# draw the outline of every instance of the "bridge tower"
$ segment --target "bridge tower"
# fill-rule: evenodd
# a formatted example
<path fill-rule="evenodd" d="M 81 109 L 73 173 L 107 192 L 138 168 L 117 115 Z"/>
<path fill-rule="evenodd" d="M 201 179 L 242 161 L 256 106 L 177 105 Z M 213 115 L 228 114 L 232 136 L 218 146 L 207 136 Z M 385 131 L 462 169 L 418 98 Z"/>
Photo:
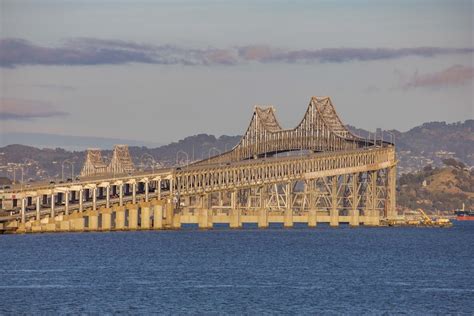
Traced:
<path fill-rule="evenodd" d="M 108 172 L 116 174 L 126 173 L 130 173 L 135 171 L 135 167 L 131 158 L 129 151 L 128 145 L 115 145 L 112 158 L 110 163 L 108 167 Z"/>
<path fill-rule="evenodd" d="M 80 173 L 80 177 L 104 173 L 106 172 L 107 166 L 104 162 L 101 153 L 100 149 L 94 148 L 88 148 L 87 151 L 86 158 L 82 169 Z"/>

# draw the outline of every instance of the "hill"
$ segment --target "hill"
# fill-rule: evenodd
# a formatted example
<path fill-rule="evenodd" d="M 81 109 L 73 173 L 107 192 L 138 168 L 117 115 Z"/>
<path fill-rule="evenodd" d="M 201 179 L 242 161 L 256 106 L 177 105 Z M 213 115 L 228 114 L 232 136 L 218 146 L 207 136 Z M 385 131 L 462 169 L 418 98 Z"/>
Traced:
<path fill-rule="evenodd" d="M 443 166 L 443 159 L 454 158 L 461 161 L 469 166 L 474 166 L 474 120 L 467 120 L 464 122 L 458 122 L 449 124 L 445 122 L 429 122 L 413 128 L 406 132 L 400 132 L 396 130 L 384 131 L 384 139 L 390 140 L 393 138 L 390 134 L 394 135 L 399 162 L 399 173 L 408 173 L 420 170 L 425 166 L 430 164 L 437 167 Z M 361 136 L 366 137 L 370 134 L 367 130 L 350 127 L 352 131 Z M 380 138 L 381 131 L 377 132 Z M 371 136 L 373 139 L 373 132 Z"/>
<path fill-rule="evenodd" d="M 402 132 L 394 130 L 383 132 L 384 139 L 389 140 L 395 138 L 399 163 L 398 174 L 411 173 L 421 170 L 427 165 L 438 167 L 443 166 L 442 159 L 455 158 L 468 166 L 474 166 L 474 120 L 467 120 L 462 123 L 430 122 L 414 128 L 406 132 Z M 78 174 L 84 161 L 85 150 L 69 151 L 62 148 L 45 148 L 41 149 L 23 145 L 10 145 L 0 148 L 0 175 L 12 178 L 20 173 L 23 166 L 24 178 L 41 179 L 57 178 L 61 176 L 62 166 L 65 160 L 73 161 L 74 167 L 74 173 Z M 230 149 L 238 143 L 240 136 L 217 136 L 205 134 L 198 134 L 163 146 L 151 148 L 143 146 L 130 146 L 130 152 L 135 163 L 138 168 L 152 168 L 151 155 L 156 162 L 154 167 L 174 165 L 178 161 L 182 163 L 186 160 L 192 161 L 202 159 Z M 357 134 L 364 137 L 369 136 L 369 131 L 353 127 L 349 127 Z M 103 151 L 104 159 L 111 159 L 112 150 L 108 149 Z M 64 163 L 64 172 L 70 175 L 72 170 L 69 163 Z M 383 131 L 378 131 L 379 138 Z"/>
<path fill-rule="evenodd" d="M 399 179 L 398 184 L 398 204 L 400 208 L 411 209 L 421 208 L 430 211 L 446 211 L 461 208 L 464 202 L 467 208 L 474 208 L 474 169 L 468 170 L 464 164 L 452 159 L 445 159 L 443 167 L 435 168 L 429 165 L 417 172 L 402 175 Z"/>

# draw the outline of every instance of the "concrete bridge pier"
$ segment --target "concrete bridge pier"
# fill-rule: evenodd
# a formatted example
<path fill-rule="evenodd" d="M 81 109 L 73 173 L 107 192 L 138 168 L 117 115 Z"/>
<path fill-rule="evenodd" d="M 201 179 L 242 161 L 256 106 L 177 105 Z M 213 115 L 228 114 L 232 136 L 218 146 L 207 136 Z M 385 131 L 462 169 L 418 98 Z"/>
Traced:
<path fill-rule="evenodd" d="M 285 191 L 285 195 L 286 207 L 284 213 L 284 227 L 287 228 L 291 228 L 293 227 L 293 223 L 292 196 L 292 184 L 293 183 L 289 182 L 286 185 Z"/>
<path fill-rule="evenodd" d="M 85 213 L 88 218 L 88 230 L 91 231 L 97 231 L 99 228 L 99 212 L 96 210 L 87 210 Z"/>
<path fill-rule="evenodd" d="M 308 212 L 308 227 L 316 227 L 317 225 L 317 211 L 314 209 L 310 209 Z"/>
<path fill-rule="evenodd" d="M 149 229 L 151 228 L 150 215 L 150 207 L 151 203 L 149 202 L 143 202 L 141 203 L 140 204 L 140 210 L 141 208 L 140 215 L 140 229 L 145 230 Z"/>
<path fill-rule="evenodd" d="M 260 209 L 258 215 L 258 227 L 261 228 L 268 228 L 269 224 L 268 223 L 268 210 L 266 209 Z"/>
<path fill-rule="evenodd" d="M 107 208 L 102 208 L 99 210 L 101 218 L 101 230 L 104 231 L 110 231 L 112 227 L 112 211 L 111 209 L 106 207 Z"/>
<path fill-rule="evenodd" d="M 200 208 L 198 214 L 198 227 L 201 229 L 212 229 L 213 225 L 212 220 L 212 210 L 210 210 L 206 208 Z"/>
<path fill-rule="evenodd" d="M 84 230 L 84 220 L 83 215 L 81 211 L 77 211 L 70 215 L 70 230 L 77 232 L 85 231 Z"/>
<path fill-rule="evenodd" d="M 164 208 L 165 217 L 163 223 L 165 228 L 173 228 L 174 207 L 174 206 L 172 202 L 173 201 L 167 201 L 169 202 L 165 203 Z"/>
<path fill-rule="evenodd" d="M 232 190 L 230 198 L 231 206 L 229 217 L 230 215 L 229 222 L 229 227 L 232 228 L 241 228 L 242 226 L 241 220 L 240 217 L 240 212 L 237 208 L 237 192 Z"/>
<path fill-rule="evenodd" d="M 128 229 L 133 230 L 137 230 L 138 228 L 138 206 L 135 204 L 127 204 L 128 214 Z"/>
<path fill-rule="evenodd" d="M 63 215 L 59 220 L 59 230 L 65 232 L 70 231 L 71 229 L 71 216 L 73 215 Z"/>
<path fill-rule="evenodd" d="M 330 226 L 335 227 L 339 226 L 339 211 L 338 207 L 339 205 L 338 196 L 338 177 L 336 176 L 332 176 L 331 178 L 330 176 L 331 186 L 331 208 L 329 213 L 330 217 Z"/>
<path fill-rule="evenodd" d="M 163 202 L 159 200 L 153 205 L 153 229 L 162 229 L 163 227 Z"/>
<path fill-rule="evenodd" d="M 284 215 L 284 227 L 287 228 L 292 228 L 294 224 L 293 219 L 293 211 L 290 209 L 286 209 Z"/>
<path fill-rule="evenodd" d="M 349 211 L 350 221 L 349 225 L 354 227 L 359 226 L 359 216 L 360 211 L 357 209 L 353 209 Z"/>
<path fill-rule="evenodd" d="M 242 223 L 240 219 L 240 212 L 238 209 L 234 208 L 230 210 L 230 216 L 229 227 L 235 229 L 242 228 Z"/>
<path fill-rule="evenodd" d="M 181 213 L 179 212 L 175 212 L 173 215 L 172 219 L 172 223 L 171 227 L 174 229 L 178 229 L 181 228 Z"/>
<path fill-rule="evenodd" d="M 125 228 L 125 207 L 121 206 L 116 206 L 115 209 L 115 230 L 124 230 Z"/>
<path fill-rule="evenodd" d="M 330 225 L 331 227 L 335 227 L 339 226 L 339 210 L 337 209 L 331 209 L 330 212 Z"/>

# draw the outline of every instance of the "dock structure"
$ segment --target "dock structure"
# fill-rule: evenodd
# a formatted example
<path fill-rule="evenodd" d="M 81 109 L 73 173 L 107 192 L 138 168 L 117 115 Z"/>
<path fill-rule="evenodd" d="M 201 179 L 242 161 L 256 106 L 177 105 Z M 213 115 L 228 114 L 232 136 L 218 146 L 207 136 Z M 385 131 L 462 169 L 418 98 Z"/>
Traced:
<path fill-rule="evenodd" d="M 177 229 L 187 224 L 194 224 L 203 229 L 210 229 L 217 224 L 224 224 L 232 228 L 240 228 L 249 223 L 265 228 L 274 223 L 279 223 L 288 228 L 302 222 L 311 227 L 317 227 L 321 222 L 337 228 L 342 222 L 354 226 L 378 226 L 382 220 L 388 220 L 396 217 L 396 204 L 395 193 L 397 161 L 394 144 L 382 139 L 364 139 L 353 134 L 342 124 L 329 97 L 313 97 L 300 124 L 294 129 L 283 130 L 276 119 L 273 107 L 254 109 L 250 124 L 240 142 L 229 151 L 189 165 L 173 168 L 156 170 L 151 173 L 135 172 L 126 148 L 121 146 L 112 162 L 123 169 L 127 169 L 127 174 L 98 177 L 67 183 L 31 187 L 26 190 L 12 189 L 4 193 L 12 199 L 14 205 L 21 205 L 21 212 L 0 219 L 4 231 L 19 232 L 86 231 L 137 230 L 158 229 Z M 89 162 L 94 161 L 87 169 L 103 165 L 97 152 L 91 152 Z"/>

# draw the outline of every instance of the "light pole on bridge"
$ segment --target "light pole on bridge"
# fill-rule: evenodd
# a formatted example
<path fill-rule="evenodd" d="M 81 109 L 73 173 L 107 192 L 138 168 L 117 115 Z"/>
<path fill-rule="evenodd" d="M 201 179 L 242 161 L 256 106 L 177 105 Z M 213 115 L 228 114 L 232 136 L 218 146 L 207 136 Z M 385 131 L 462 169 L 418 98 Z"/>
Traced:
<path fill-rule="evenodd" d="M 182 151 L 184 150 L 179 150 L 176 154 L 176 165 L 178 165 L 178 162 L 179 154 L 184 154 L 186 157 L 186 166 L 189 162 L 189 157 L 187 153 L 188 152 Z"/>
<path fill-rule="evenodd" d="M 395 145 L 395 134 L 389 131 L 386 132 L 391 136 L 391 142 L 393 145 L 394 147 Z"/>
<path fill-rule="evenodd" d="M 64 180 L 64 166 L 67 162 L 71 167 L 71 179 L 73 182 L 74 178 L 74 162 L 73 162 L 68 159 L 67 159 L 63 161 L 61 165 L 61 178 L 63 182 Z"/>
<path fill-rule="evenodd" d="M 211 153 L 213 150 L 217 152 L 218 154 L 222 154 L 222 153 L 219 149 L 215 147 L 211 147 L 209 150 L 208 155 L 209 160 L 211 157 Z"/>
<path fill-rule="evenodd" d="M 152 171 L 154 174 L 154 169 L 156 164 L 156 160 L 155 159 L 151 154 L 145 153 L 140 158 L 140 165 L 142 166 L 144 165 L 143 161 L 145 158 L 145 161 L 151 161 L 152 165 L 151 164 Z"/>

